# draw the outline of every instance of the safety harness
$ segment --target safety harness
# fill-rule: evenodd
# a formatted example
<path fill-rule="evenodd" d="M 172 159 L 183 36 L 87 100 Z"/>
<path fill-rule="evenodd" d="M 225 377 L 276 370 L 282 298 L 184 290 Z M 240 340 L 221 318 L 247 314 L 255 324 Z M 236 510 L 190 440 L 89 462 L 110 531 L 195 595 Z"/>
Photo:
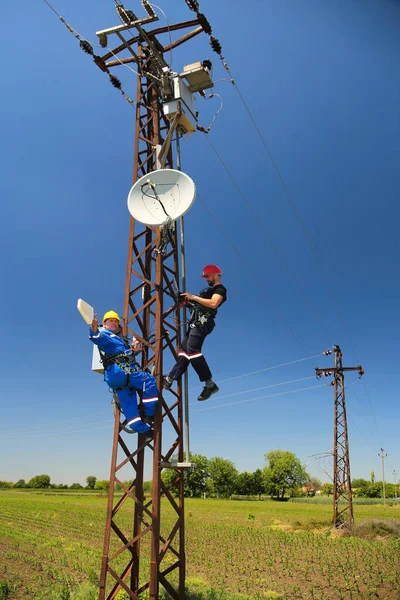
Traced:
<path fill-rule="evenodd" d="M 116 364 L 126 375 L 126 380 L 125 385 L 119 387 L 113 391 L 119 391 L 128 387 L 130 387 L 130 377 L 131 373 L 139 371 L 140 367 L 136 360 L 134 355 L 130 355 L 122 353 L 114 354 L 108 354 L 99 348 L 100 358 L 105 370 L 112 364 Z M 129 347 L 128 339 L 122 338 L 127 345 Z"/>
<path fill-rule="evenodd" d="M 201 325 L 205 324 L 210 318 L 214 318 L 218 310 L 205 307 L 201 305 L 196 302 L 189 302 L 188 307 L 191 313 L 191 321 L 190 325 L 192 326 Z"/>

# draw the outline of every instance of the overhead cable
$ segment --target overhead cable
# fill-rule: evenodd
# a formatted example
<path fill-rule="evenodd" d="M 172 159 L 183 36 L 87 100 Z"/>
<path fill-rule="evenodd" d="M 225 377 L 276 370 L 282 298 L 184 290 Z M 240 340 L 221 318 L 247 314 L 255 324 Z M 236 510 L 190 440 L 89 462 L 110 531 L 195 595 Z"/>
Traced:
<path fill-rule="evenodd" d="M 299 211 L 295 203 L 283 177 L 263 136 L 250 109 L 245 100 L 235 80 L 228 64 L 222 53 L 222 44 L 212 34 L 211 27 L 205 32 L 209 34 L 211 49 L 218 54 L 223 65 L 229 76 L 231 82 L 234 86 L 248 114 L 269 158 L 285 192 L 291 206 L 301 227 L 320 270 L 325 284 L 332 299 L 343 328 L 354 353 L 357 363 L 359 363 L 359 361 L 339 307 L 338 303 L 327 278 L 322 264 L 317 254 L 307 229 L 303 221 L 300 216 Z"/>
<path fill-rule="evenodd" d="M 235 380 L 241 378 L 257 374 L 279 368 L 291 365 L 316 358 L 326 354 L 330 351 L 327 350 L 319 354 L 287 362 L 272 366 L 261 369 L 255 371 L 249 372 L 225 379 L 219 380 L 218 379 L 219 383 L 224 383 Z M 195 387 L 190 389 L 196 389 Z"/>
<path fill-rule="evenodd" d="M 172 38 L 170 25 L 166 15 L 162 8 L 151 2 L 146 2 L 149 6 L 157 8 L 162 14 L 165 20 L 168 31 L 170 47 L 170 62 L 168 66 L 172 68 Z M 123 16 L 124 12 L 121 12 L 121 7 L 126 14 L 127 12 L 130 13 L 136 18 L 132 20 L 137 20 L 137 18 L 132 12 L 127 10 L 123 6 L 118 0 L 114 0 L 115 6 L 117 10 L 117 13 L 120 19 L 123 24 L 130 24 L 125 21 Z M 134 36 L 128 28 L 127 32 L 133 40 Z M 121 35 L 119 36 L 123 39 Z"/>
<path fill-rule="evenodd" d="M 100 67 L 102 71 L 108 74 L 110 82 L 115 88 L 119 90 L 124 98 L 132 107 L 136 104 L 122 88 L 122 84 L 116 76 L 112 74 L 106 65 L 101 61 L 101 57 L 94 54 L 93 47 L 103 48 L 100 45 L 92 43 L 81 35 L 72 27 L 64 19 L 47 0 L 43 0 L 57 16 L 75 38 L 78 39 L 81 49 L 87 54 L 92 56 L 95 63 Z M 115 56 L 112 50 L 108 48 L 111 53 Z M 121 60 L 117 57 L 116 58 L 120 61 Z"/>
<path fill-rule="evenodd" d="M 51 428 L 58 428 L 62 424 L 69 423 L 75 421 L 92 419 L 95 415 L 104 415 L 105 413 L 109 413 L 109 410 L 103 410 L 93 413 L 92 411 L 91 413 L 65 419 L 61 418 L 56 419 L 47 421 L 44 419 L 35 420 L 35 427 L 38 422 L 40 426 Z M 32 432 L 32 425 L 28 427 L 18 427 L 17 432 L 20 433 L 28 432 Z M 10 433 L 10 428 L 0 430 L 0 435 L 4 435 Z"/>
<path fill-rule="evenodd" d="M 196 410 L 193 412 L 201 412 L 207 410 L 211 410 L 219 408 L 224 408 L 228 406 L 255 401 L 263 399 L 291 394 L 306 391 L 323 387 L 327 387 L 327 384 L 321 384 L 312 386 L 304 388 L 282 392 L 276 394 L 272 394 L 249 399 L 245 400 L 238 401 L 230 403 L 226 403 L 221 405 L 212 405 L 212 406 Z"/>
<path fill-rule="evenodd" d="M 313 317 L 323 332 L 326 337 L 329 337 L 324 326 L 317 318 L 314 309 L 294 275 L 291 271 L 287 263 L 279 251 L 271 236 L 260 218 L 256 212 L 252 204 L 244 193 L 233 175 L 207 135 L 205 135 L 205 138 L 220 162 L 226 172 L 238 191 L 242 199 L 248 208 L 257 224 L 260 228 L 275 253 L 284 267 L 287 273 L 294 283 L 296 287 L 306 304 Z"/>
<path fill-rule="evenodd" d="M 21 433 L 17 430 L 10 431 L 8 434 L 2 434 L 6 437 L 17 437 L 21 438 L 23 435 L 24 439 L 27 436 L 32 437 L 55 436 L 59 436 L 63 434 L 67 434 L 83 432 L 94 432 L 98 429 L 98 425 L 111 424 L 113 420 L 109 419 L 95 422 L 88 422 L 88 426 L 80 429 L 75 430 L 58 428 L 56 430 L 52 431 L 47 430 L 42 432 L 37 430 L 24 433 Z"/>
<path fill-rule="evenodd" d="M 377 423 L 373 412 L 371 403 L 368 397 L 369 402 L 369 406 L 371 414 L 376 431 L 374 434 L 379 442 L 379 445 L 382 446 L 382 436 Z M 357 387 L 355 384 L 359 382 L 359 378 L 357 378 L 354 383 L 350 386 L 346 386 L 346 390 L 353 392 L 360 406 L 364 409 L 364 405 L 358 396 Z M 371 432 L 372 430 L 371 423 L 367 420 L 365 412 L 362 413 L 367 422 Z"/>
<path fill-rule="evenodd" d="M 344 332 L 358 364 L 360 363 L 358 356 L 343 317 L 337 300 L 327 277 L 322 263 L 319 258 L 309 233 L 301 217 L 296 204 L 281 173 L 254 117 L 240 90 L 227 62 L 222 53 L 222 47 L 220 42 L 212 34 L 211 29 L 205 32 L 209 34 L 211 49 L 218 54 L 223 65 L 229 76 L 231 82 L 234 86 L 244 107 L 248 114 L 277 175 L 288 199 L 291 207 L 299 223 L 319 269 L 324 283 L 332 300 Z M 373 415 L 372 404 L 365 380 L 363 383 L 372 415 Z"/>
<path fill-rule="evenodd" d="M 214 115 L 212 119 L 212 120 L 207 128 L 205 128 L 198 126 L 198 130 L 199 130 L 206 134 L 210 131 L 218 115 L 221 111 L 223 108 L 223 104 L 221 96 L 217 93 L 211 93 L 203 98 L 207 100 L 214 98 L 214 97 L 218 97 L 220 101 L 220 106 Z"/>
<path fill-rule="evenodd" d="M 152 6 L 153 6 L 159 10 L 163 15 L 168 29 L 169 39 L 170 47 L 171 45 L 170 52 L 170 58 L 169 67 L 172 68 L 172 37 L 169 22 L 165 13 L 160 7 L 152 3 L 148 3 Z"/>
<path fill-rule="evenodd" d="M 294 338 L 309 360 L 309 354 L 305 348 L 297 335 L 287 322 L 282 313 L 273 301 L 262 282 L 258 279 L 251 269 L 250 265 L 239 251 L 226 231 L 218 221 L 213 213 L 202 199 L 198 193 L 197 197 L 206 210 L 229 243 L 237 255 L 244 264 L 255 282 L 265 296 L 279 318 Z"/>
<path fill-rule="evenodd" d="M 243 394 L 272 388 L 291 384 L 311 379 L 315 379 L 314 375 L 305 377 L 293 380 L 272 384 L 255 388 L 242 390 L 242 391 L 222 395 L 218 395 L 218 400 Z"/>
<path fill-rule="evenodd" d="M 231 82 L 235 87 L 240 98 L 249 116 L 258 135 L 267 154 L 284 190 L 294 213 L 306 238 L 308 244 L 321 273 L 324 282 L 333 302 L 344 331 L 355 356 L 357 363 L 360 363 L 349 333 L 340 310 L 339 305 L 327 278 L 322 262 L 320 261 L 310 235 L 300 215 L 299 211 L 286 183 L 260 130 L 251 111 L 244 98 L 233 76 L 227 63 L 223 60 L 224 66 L 231 78 Z"/>

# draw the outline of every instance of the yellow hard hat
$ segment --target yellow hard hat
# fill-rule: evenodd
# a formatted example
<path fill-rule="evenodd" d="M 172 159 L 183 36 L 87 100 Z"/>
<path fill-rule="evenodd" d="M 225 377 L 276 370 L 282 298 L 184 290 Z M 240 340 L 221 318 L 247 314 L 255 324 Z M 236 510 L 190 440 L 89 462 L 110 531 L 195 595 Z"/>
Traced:
<path fill-rule="evenodd" d="M 120 320 L 120 318 L 118 314 L 114 311 L 109 311 L 105 313 L 103 319 L 103 324 L 108 319 L 113 318 L 118 320 L 119 322 Z"/>

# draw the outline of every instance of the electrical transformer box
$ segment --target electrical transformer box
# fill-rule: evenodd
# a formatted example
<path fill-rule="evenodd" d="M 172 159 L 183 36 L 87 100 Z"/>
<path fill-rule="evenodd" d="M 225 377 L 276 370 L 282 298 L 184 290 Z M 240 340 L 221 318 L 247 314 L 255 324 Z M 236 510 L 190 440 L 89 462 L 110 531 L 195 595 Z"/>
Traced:
<path fill-rule="evenodd" d="M 184 133 L 192 133 L 196 130 L 197 124 L 197 120 L 195 102 L 195 98 L 184 81 L 183 81 L 179 75 L 172 78 L 173 94 L 173 99 L 164 102 L 163 107 L 163 111 L 168 120 L 173 121 L 178 111 L 178 102 L 180 102 L 181 108 L 181 116 L 179 120 L 178 127 Z"/>

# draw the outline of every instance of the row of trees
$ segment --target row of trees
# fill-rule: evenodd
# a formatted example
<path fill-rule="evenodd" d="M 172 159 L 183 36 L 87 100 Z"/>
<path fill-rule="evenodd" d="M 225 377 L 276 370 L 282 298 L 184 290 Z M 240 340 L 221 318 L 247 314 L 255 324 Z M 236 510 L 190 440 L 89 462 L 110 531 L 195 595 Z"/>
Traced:
<path fill-rule="evenodd" d="M 291 452 L 279 450 L 275 450 L 265 454 L 266 466 L 262 469 L 257 469 L 254 473 L 248 472 L 239 473 L 232 461 L 220 457 L 208 458 L 199 454 L 190 456 L 190 461 L 197 465 L 193 472 L 186 472 L 184 484 L 184 493 L 186 497 L 199 497 L 204 495 L 216 497 L 228 497 L 234 495 L 254 496 L 269 495 L 274 498 L 282 499 L 286 496 L 313 495 L 318 491 L 329 496 L 333 493 L 333 485 L 329 483 L 322 484 L 318 479 L 310 477 L 298 458 Z M 14 484 L 12 482 L 0 481 L 0 488 L 63 489 L 83 489 L 99 491 L 109 491 L 109 480 L 99 480 L 94 476 L 87 476 L 85 487 L 79 483 L 74 483 L 70 486 L 63 484 L 52 484 L 49 475 L 38 475 L 26 482 L 22 478 Z M 353 495 L 357 497 L 379 498 L 383 496 L 383 489 L 382 482 L 376 482 L 372 476 L 370 481 L 363 479 L 356 479 L 352 480 Z M 165 469 L 162 474 L 162 478 L 165 484 L 176 489 L 176 471 L 172 469 Z M 392 484 L 386 483 L 386 498 L 392 498 L 397 496 L 397 488 Z M 151 490 L 151 482 L 145 482 L 144 490 L 147 495 Z M 126 481 L 124 486 L 129 487 L 133 481 Z"/>
<path fill-rule="evenodd" d="M 69 486 L 66 484 L 57 484 L 51 483 L 51 479 L 49 475 L 45 474 L 37 475 L 33 477 L 27 482 L 23 479 L 18 480 L 16 483 L 4 481 L 0 481 L 0 488 L 37 489 L 91 489 L 108 490 L 109 486 L 109 480 L 98 481 L 95 476 L 88 476 L 86 479 L 87 486 L 84 486 L 79 483 L 74 483 Z"/>
<path fill-rule="evenodd" d="M 218 457 L 209 459 L 202 455 L 191 455 L 189 460 L 197 465 L 195 470 L 186 474 L 184 486 L 184 493 L 186 497 L 198 497 L 204 495 L 219 497 L 228 497 L 232 495 L 256 495 L 267 494 L 275 498 L 283 498 L 287 495 L 296 495 L 300 487 L 304 486 L 310 479 L 299 459 L 292 452 L 276 450 L 265 455 L 267 466 L 263 469 L 257 469 L 254 473 L 247 472 L 239 473 L 232 461 Z M 162 479 L 166 485 L 175 487 L 176 474 L 174 470 L 165 470 L 162 474 Z"/>
<path fill-rule="evenodd" d="M 369 481 L 361 478 L 359 479 L 352 479 L 352 486 L 353 496 L 358 497 L 379 498 L 383 497 L 383 483 L 380 481 L 377 482 L 373 481 Z M 386 498 L 393 498 L 398 497 L 399 493 L 399 486 L 391 483 L 385 483 L 385 492 Z"/>
<path fill-rule="evenodd" d="M 99 480 L 94 476 L 88 476 L 86 479 L 86 486 L 84 486 L 79 483 L 74 483 L 68 486 L 67 484 L 57 484 L 51 483 L 51 479 L 49 475 L 44 474 L 35 476 L 26 482 L 22 478 L 15 483 L 6 481 L 0 481 L 0 489 L 8 489 L 12 488 L 25 489 L 64 489 L 81 490 L 108 491 L 110 484 L 109 480 Z M 151 482 L 144 482 L 144 492 L 148 494 L 151 489 Z M 124 482 L 124 486 L 128 487 L 132 484 L 132 480 Z"/>
<path fill-rule="evenodd" d="M 333 494 L 333 483 L 323 483 L 319 480 L 309 475 L 300 461 L 292 452 L 277 450 L 265 454 L 266 465 L 263 470 L 259 469 L 252 473 L 248 472 L 239 473 L 231 461 L 219 457 L 208 459 L 202 455 L 191 455 L 190 462 L 197 463 L 197 468 L 185 476 L 184 493 L 186 497 L 198 497 L 204 494 L 209 496 L 224 497 L 235 495 L 253 496 L 265 494 L 277 499 L 282 499 L 286 496 L 313 496 L 318 492 L 329 496 Z M 364 479 L 352 479 L 353 496 L 360 497 L 383 498 L 383 487 L 382 482 L 375 482 L 374 473 L 371 473 L 371 482 Z M 400 490 L 394 484 L 386 483 L 386 498 L 397 498 Z M 163 481 L 168 485 L 172 485 L 177 474 L 172 470 L 162 472 Z"/>
<path fill-rule="evenodd" d="M 286 451 L 277 450 L 268 453 L 265 457 L 267 465 L 263 470 L 258 469 L 253 473 L 246 472 L 239 473 L 232 461 L 219 457 L 209 459 L 202 455 L 191 455 L 190 460 L 197 465 L 196 469 L 185 476 L 185 495 L 189 497 L 201 496 L 205 494 L 220 497 L 228 497 L 234 494 L 243 495 L 254 495 L 269 494 L 273 497 L 282 498 L 287 494 L 293 495 L 309 478 L 300 461 L 294 454 Z M 12 487 L 19 488 L 44 489 L 48 488 L 65 489 L 84 489 L 82 485 L 74 482 L 71 486 L 51 484 L 49 475 L 38 475 L 26 482 L 21 479 Z M 109 487 L 109 480 L 98 481 L 95 476 L 87 476 L 86 481 L 86 489 L 107 491 Z M 173 485 L 176 475 L 175 470 L 165 470 L 162 474 L 163 482 Z M 11 483 L 3 482 L 3 487 L 11 487 Z M 144 490 L 149 492 L 149 481 Z M 126 482 L 127 486 L 132 482 Z"/>

